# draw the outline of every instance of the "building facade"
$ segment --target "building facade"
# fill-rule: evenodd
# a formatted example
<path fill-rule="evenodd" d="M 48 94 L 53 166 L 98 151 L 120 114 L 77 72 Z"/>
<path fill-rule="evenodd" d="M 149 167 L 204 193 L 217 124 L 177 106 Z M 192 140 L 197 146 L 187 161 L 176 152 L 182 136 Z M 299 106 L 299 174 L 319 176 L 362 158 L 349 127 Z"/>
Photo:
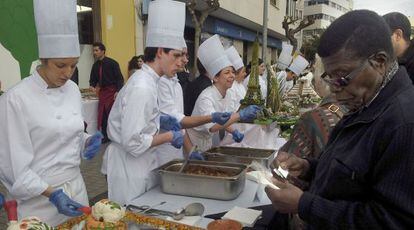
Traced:
<path fill-rule="evenodd" d="M 304 17 L 310 17 L 315 19 L 315 23 L 308 27 L 303 30 L 303 40 L 306 40 L 310 38 L 314 35 L 318 35 L 325 29 L 337 18 L 349 11 L 353 10 L 353 0 L 305 0 L 304 5 Z"/>

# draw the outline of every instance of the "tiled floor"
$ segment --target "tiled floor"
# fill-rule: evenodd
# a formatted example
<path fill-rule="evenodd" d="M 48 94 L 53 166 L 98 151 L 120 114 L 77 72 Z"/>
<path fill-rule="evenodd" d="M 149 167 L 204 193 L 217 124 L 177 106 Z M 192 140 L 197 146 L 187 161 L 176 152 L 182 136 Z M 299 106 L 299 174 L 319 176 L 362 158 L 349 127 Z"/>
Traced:
<path fill-rule="evenodd" d="M 106 197 L 107 195 L 107 185 L 105 177 L 100 173 L 100 169 L 102 161 L 102 157 L 105 149 L 107 148 L 105 144 L 101 149 L 99 155 L 93 159 L 89 161 L 82 161 L 81 166 L 81 171 L 84 178 L 87 189 L 89 199 L 91 204 L 95 203 L 97 201 Z M 0 211 L 0 229 L 2 230 L 7 228 L 7 218 L 6 214 L 2 208 Z M 5 189 L 0 182 L 0 192 L 4 194 Z"/>

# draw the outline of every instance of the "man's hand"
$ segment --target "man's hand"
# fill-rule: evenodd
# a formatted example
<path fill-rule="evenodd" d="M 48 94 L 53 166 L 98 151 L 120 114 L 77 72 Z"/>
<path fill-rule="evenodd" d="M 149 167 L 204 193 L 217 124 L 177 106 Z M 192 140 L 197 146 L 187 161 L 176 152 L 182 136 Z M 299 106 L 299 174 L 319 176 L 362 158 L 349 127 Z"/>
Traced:
<path fill-rule="evenodd" d="M 300 158 L 293 154 L 290 154 L 286 152 L 283 152 L 279 151 L 277 156 L 273 162 L 273 167 L 277 168 L 279 166 L 283 169 L 289 171 L 289 175 L 296 177 L 303 175 L 305 175 L 308 171 L 310 166 L 308 161 L 304 159 Z"/>
<path fill-rule="evenodd" d="M 85 144 L 85 149 L 83 153 L 82 154 L 82 158 L 89 160 L 95 157 L 99 151 L 102 141 L 102 140 L 104 137 L 100 131 L 98 131 L 98 132 L 88 138 Z"/>
<path fill-rule="evenodd" d="M 244 134 L 240 132 L 236 129 L 232 132 L 232 134 L 233 140 L 238 143 L 239 143 L 243 140 L 244 136 Z"/>
<path fill-rule="evenodd" d="M 231 113 L 229 112 L 215 112 L 211 114 L 212 118 L 212 122 L 215 123 L 220 124 L 218 125 L 223 125 L 227 123 L 227 122 L 231 117 Z"/>
<path fill-rule="evenodd" d="M 78 216 L 82 215 L 82 212 L 78 210 L 79 208 L 83 207 L 82 205 L 76 202 L 71 199 L 64 193 L 62 189 L 58 189 L 51 194 L 49 198 L 49 201 L 55 205 L 58 210 L 59 213 L 68 216 Z"/>
<path fill-rule="evenodd" d="M 164 130 L 171 131 L 177 131 L 181 130 L 181 125 L 178 120 L 174 117 L 169 115 L 161 115 L 160 118 L 160 128 Z"/>
<path fill-rule="evenodd" d="M 283 213 L 298 213 L 299 201 L 303 193 L 303 191 L 288 182 L 282 182 L 272 177 L 273 183 L 281 189 L 274 189 L 267 186 L 265 190 L 274 207 L 278 212 Z"/>

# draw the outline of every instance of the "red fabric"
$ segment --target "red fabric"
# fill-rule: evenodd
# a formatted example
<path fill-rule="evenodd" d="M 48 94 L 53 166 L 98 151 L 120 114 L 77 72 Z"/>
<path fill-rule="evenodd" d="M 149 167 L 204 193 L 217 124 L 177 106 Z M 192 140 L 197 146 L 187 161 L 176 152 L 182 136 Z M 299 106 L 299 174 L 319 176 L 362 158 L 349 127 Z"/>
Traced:
<path fill-rule="evenodd" d="M 17 221 L 17 204 L 16 200 L 10 200 L 5 202 L 4 207 L 7 213 L 9 222 L 12 221 Z"/>
<path fill-rule="evenodd" d="M 101 87 L 99 93 L 98 115 L 98 130 L 101 130 L 102 126 L 102 123 L 104 115 L 106 114 L 107 119 L 110 111 L 114 102 L 114 96 L 116 92 L 117 94 L 117 90 L 116 86 L 109 86 L 107 87 Z"/>

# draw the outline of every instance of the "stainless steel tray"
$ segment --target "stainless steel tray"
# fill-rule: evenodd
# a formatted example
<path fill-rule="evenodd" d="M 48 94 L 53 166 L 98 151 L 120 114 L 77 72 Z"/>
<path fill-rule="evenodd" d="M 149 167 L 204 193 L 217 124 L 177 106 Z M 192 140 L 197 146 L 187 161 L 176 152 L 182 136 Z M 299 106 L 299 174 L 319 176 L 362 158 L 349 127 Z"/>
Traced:
<path fill-rule="evenodd" d="M 276 154 L 276 150 L 266 149 L 246 148 L 240 147 L 221 146 L 210 149 L 203 153 L 204 157 L 209 161 L 228 162 L 232 162 L 245 164 L 249 164 L 253 161 L 256 161 L 265 167 L 269 167 L 273 160 Z"/>
<path fill-rule="evenodd" d="M 183 163 L 183 160 L 174 160 L 165 164 L 159 168 L 161 190 L 165 193 L 189 196 L 215 199 L 222 200 L 230 200 L 234 199 L 243 191 L 245 184 L 247 166 L 243 164 L 222 162 L 202 161 L 189 161 L 186 167 L 199 166 L 214 169 L 212 170 L 217 170 L 231 174 L 231 176 L 214 176 L 190 174 L 186 173 L 186 168 L 180 173 L 178 172 Z"/>

